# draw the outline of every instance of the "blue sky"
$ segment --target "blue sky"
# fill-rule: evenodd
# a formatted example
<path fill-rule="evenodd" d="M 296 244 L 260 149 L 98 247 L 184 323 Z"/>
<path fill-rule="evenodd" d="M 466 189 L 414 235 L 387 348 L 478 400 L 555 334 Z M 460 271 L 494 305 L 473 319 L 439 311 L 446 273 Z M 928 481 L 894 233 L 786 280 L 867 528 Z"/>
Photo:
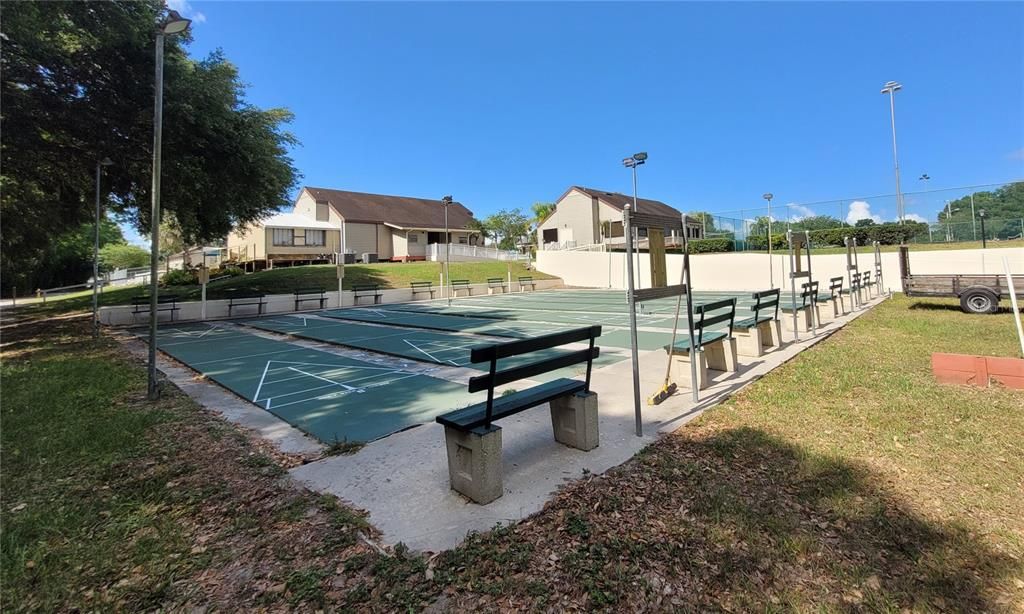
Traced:
<path fill-rule="evenodd" d="M 634 151 L 648 150 L 650 162 L 640 169 L 640 192 L 686 210 L 726 211 L 763 206 L 762 193 L 772 191 L 777 205 L 894 193 L 889 106 L 880 86 L 890 78 L 904 84 L 895 101 L 904 193 L 922 189 L 921 173 L 929 173 L 931 188 L 997 183 L 1024 177 L 1024 3 L 460 3 L 216 2 L 175 0 L 171 3 L 196 19 L 190 53 L 198 58 L 219 47 L 239 67 L 252 104 L 290 108 L 297 117 L 291 129 L 303 144 L 292 152 L 304 185 L 435 198 L 451 193 L 481 217 L 496 210 L 554 200 L 574 183 L 628 193 L 631 178 L 619 161 Z M 908 197 L 908 211 L 933 219 L 947 194 Z M 892 198 L 868 199 L 871 215 L 887 220 L 896 216 Z M 809 207 L 814 212 L 846 216 L 849 201 Z"/>

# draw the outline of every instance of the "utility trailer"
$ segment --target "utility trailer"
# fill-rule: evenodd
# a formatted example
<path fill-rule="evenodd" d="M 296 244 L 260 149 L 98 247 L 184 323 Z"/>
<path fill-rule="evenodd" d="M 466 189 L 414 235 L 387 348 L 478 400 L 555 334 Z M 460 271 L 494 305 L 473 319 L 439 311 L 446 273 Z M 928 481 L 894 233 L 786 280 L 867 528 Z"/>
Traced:
<path fill-rule="evenodd" d="M 899 260 L 903 294 L 912 297 L 953 297 L 959 299 L 961 308 L 964 312 L 978 314 L 997 312 L 1000 299 L 1009 299 L 1010 292 L 1005 275 L 995 274 L 968 274 L 964 275 L 952 274 L 912 275 L 910 271 L 908 246 L 899 246 Z M 1014 287 L 1018 298 L 1024 298 L 1024 275 L 1012 275 Z"/>

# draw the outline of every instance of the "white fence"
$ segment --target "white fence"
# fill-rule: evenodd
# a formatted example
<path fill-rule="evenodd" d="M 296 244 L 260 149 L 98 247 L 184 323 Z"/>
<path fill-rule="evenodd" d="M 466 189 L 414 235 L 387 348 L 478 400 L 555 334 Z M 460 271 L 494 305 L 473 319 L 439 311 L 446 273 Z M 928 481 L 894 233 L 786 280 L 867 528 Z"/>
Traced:
<path fill-rule="evenodd" d="M 528 254 L 522 254 L 515 250 L 500 250 L 496 248 L 452 243 L 450 247 L 451 261 L 495 260 L 506 261 L 524 261 L 529 260 Z M 445 244 L 439 243 L 429 244 L 426 256 L 429 261 L 444 261 L 447 252 Z"/>
<path fill-rule="evenodd" d="M 775 287 L 789 288 L 789 254 L 785 251 L 773 254 L 771 280 L 769 276 L 769 257 L 763 253 L 737 253 L 699 254 L 690 256 L 694 290 L 722 290 L 751 291 L 769 288 L 773 278 Z M 562 278 L 567 286 L 622 289 L 626 286 L 625 253 L 619 252 L 539 251 L 535 265 L 537 270 Z M 1003 274 L 1002 258 L 1007 257 L 1013 274 L 1024 273 L 1024 248 L 910 251 L 910 270 L 917 274 Z M 812 253 L 812 276 L 820 282 L 836 276 L 846 278 L 846 254 L 828 254 L 816 255 Z M 898 291 L 901 286 L 897 251 L 881 253 L 884 283 L 887 288 Z M 638 287 L 650 287 L 650 261 L 648 252 L 633 255 Z M 678 283 L 682 262 L 681 254 L 668 254 L 666 266 L 669 283 Z M 874 255 L 865 251 L 858 255 L 859 271 L 874 271 Z"/>

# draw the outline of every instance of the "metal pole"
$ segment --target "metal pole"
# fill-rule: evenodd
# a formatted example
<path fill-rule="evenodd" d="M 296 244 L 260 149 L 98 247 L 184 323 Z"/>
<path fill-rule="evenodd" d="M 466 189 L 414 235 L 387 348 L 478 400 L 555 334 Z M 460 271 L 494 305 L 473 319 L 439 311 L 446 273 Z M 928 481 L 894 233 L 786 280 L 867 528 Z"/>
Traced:
<path fill-rule="evenodd" d="M 900 182 L 900 175 L 898 163 L 897 144 L 895 122 L 894 97 L 895 90 L 890 90 L 891 123 L 893 144 L 894 162 L 897 196 L 897 203 L 899 224 L 904 224 L 904 206 Z"/>
<path fill-rule="evenodd" d="M 632 213 L 630 206 L 627 204 L 623 212 L 624 234 L 626 243 L 627 259 L 627 294 L 630 324 L 630 334 L 634 401 L 635 411 L 635 431 L 638 438 L 643 436 L 638 356 L 637 328 L 634 291 L 633 250 L 633 238 L 630 217 Z M 636 176 L 636 167 L 635 164 L 632 168 L 633 175 L 634 195 L 632 208 L 634 211 L 637 205 Z"/>
<path fill-rule="evenodd" d="M 772 221 L 771 206 L 772 198 L 768 199 L 768 253 L 769 261 L 770 283 L 770 288 L 774 290 L 773 260 L 772 247 Z"/>
<path fill-rule="evenodd" d="M 981 219 L 982 242 L 982 248 L 985 249 L 987 248 L 986 234 L 985 229 L 985 219 L 983 216 Z"/>
<path fill-rule="evenodd" d="M 445 221 L 445 237 L 446 255 L 444 267 L 444 271 L 447 282 L 448 305 L 450 306 L 452 301 L 450 284 L 451 286 L 450 273 L 450 244 L 448 212 L 449 203 L 444 203 Z"/>
<path fill-rule="evenodd" d="M 977 241 L 977 234 L 975 212 L 974 193 L 972 192 L 970 196 L 971 207 L 972 219 L 972 230 L 973 240 Z"/>
<path fill-rule="evenodd" d="M 148 398 L 155 401 L 159 395 L 156 371 L 158 288 L 160 201 L 160 184 L 162 133 L 163 70 L 164 58 L 164 32 L 159 28 L 156 33 L 155 50 L 155 80 L 154 125 L 151 198 L 151 255 L 150 278 L 150 316 L 148 362 Z"/>
<path fill-rule="evenodd" d="M 99 267 L 98 262 L 98 254 L 100 238 L 100 218 L 101 212 L 100 203 L 101 185 L 100 187 L 101 173 L 101 164 L 98 160 L 96 164 L 95 183 L 95 222 L 94 245 L 92 301 L 92 333 L 93 339 L 97 339 L 99 335 L 98 302 Z"/>

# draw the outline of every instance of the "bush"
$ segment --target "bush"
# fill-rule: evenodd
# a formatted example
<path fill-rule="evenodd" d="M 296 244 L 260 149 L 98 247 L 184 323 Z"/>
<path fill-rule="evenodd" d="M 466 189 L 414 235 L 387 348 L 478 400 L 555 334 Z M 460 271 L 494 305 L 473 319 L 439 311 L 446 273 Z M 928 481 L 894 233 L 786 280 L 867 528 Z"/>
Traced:
<path fill-rule="evenodd" d="M 185 268 L 172 270 L 164 274 L 161 280 L 161 285 L 166 286 L 182 286 L 195 285 L 199 282 L 197 276 L 194 270 L 184 269 Z"/>
<path fill-rule="evenodd" d="M 221 277 L 235 277 L 245 275 L 245 272 L 239 267 L 231 265 L 224 265 L 226 266 L 210 269 L 209 273 L 210 279 Z"/>
<path fill-rule="evenodd" d="M 747 239 L 748 248 L 754 250 L 767 250 L 767 244 L 766 237 L 762 235 L 749 235 Z M 783 250 L 788 248 L 788 244 L 785 233 L 772 235 L 772 250 Z"/>
<path fill-rule="evenodd" d="M 713 253 L 730 252 L 734 251 L 734 244 L 733 240 L 726 238 L 711 238 L 709 239 L 698 239 L 689 241 L 689 245 L 690 253 L 696 254 L 699 253 Z"/>

